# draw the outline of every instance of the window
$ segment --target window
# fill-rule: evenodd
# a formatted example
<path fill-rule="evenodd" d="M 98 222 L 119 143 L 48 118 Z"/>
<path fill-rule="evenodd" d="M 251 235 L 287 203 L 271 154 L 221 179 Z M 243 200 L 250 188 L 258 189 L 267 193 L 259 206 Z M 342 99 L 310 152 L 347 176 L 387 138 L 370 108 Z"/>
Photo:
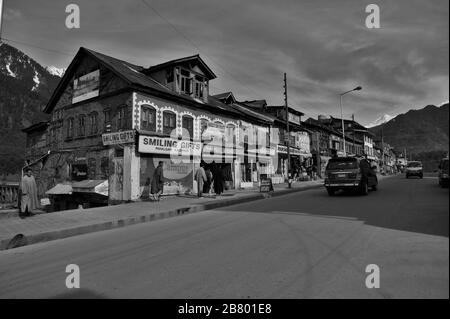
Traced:
<path fill-rule="evenodd" d="M 89 124 L 88 122 L 89 128 L 89 135 L 93 135 L 97 134 L 98 130 L 98 122 L 97 124 L 98 118 L 98 113 L 96 112 L 92 112 L 89 116 Z"/>
<path fill-rule="evenodd" d="M 236 145 L 236 130 L 234 125 L 229 124 L 226 128 L 226 140 L 227 146 L 232 147 L 230 146 L 235 147 Z"/>
<path fill-rule="evenodd" d="M 203 98 L 204 96 L 203 91 L 204 93 L 205 84 L 204 84 L 205 82 L 203 77 L 196 75 L 194 79 L 194 96 L 197 98 Z"/>
<path fill-rule="evenodd" d="M 153 107 L 147 106 L 141 106 L 141 129 L 155 132 L 156 130 L 156 111 Z"/>
<path fill-rule="evenodd" d="M 69 118 L 67 121 L 67 138 L 73 138 L 74 134 L 74 118 Z"/>
<path fill-rule="evenodd" d="M 126 107 L 121 107 L 118 112 L 117 119 L 117 128 L 118 130 L 125 129 L 127 124 L 126 121 Z"/>
<path fill-rule="evenodd" d="M 177 77 L 177 78 L 179 81 L 180 92 L 186 94 L 191 95 L 192 93 L 192 89 L 191 87 L 192 83 L 192 79 L 189 71 L 186 70 L 181 68 L 180 73 Z"/>
<path fill-rule="evenodd" d="M 170 135 L 174 128 L 175 129 L 176 127 L 176 116 L 173 112 L 165 111 L 163 114 L 163 133 L 166 134 Z"/>
<path fill-rule="evenodd" d="M 85 119 L 85 115 L 79 115 L 78 122 L 78 136 L 84 136 L 85 134 L 85 127 L 86 123 Z"/>
<path fill-rule="evenodd" d="M 110 132 L 111 130 L 111 110 L 108 108 L 104 110 L 104 132 Z"/>
<path fill-rule="evenodd" d="M 189 116 L 183 116 L 182 121 L 182 128 L 185 129 L 189 132 L 189 138 L 192 139 L 193 137 L 193 118 Z"/>

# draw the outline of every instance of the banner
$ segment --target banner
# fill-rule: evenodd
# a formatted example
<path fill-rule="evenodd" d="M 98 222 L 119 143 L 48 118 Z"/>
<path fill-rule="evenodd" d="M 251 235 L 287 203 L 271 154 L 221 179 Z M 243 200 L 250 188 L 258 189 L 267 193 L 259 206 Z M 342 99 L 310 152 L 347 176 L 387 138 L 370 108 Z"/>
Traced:
<path fill-rule="evenodd" d="M 112 145 L 128 143 L 134 143 L 135 136 L 133 130 L 128 130 L 130 131 L 126 131 L 110 133 L 102 134 L 102 137 L 103 145 Z"/>
<path fill-rule="evenodd" d="M 99 95 L 99 83 L 100 71 L 96 70 L 80 77 L 74 80 L 74 87 L 73 94 L 72 103 L 76 103 L 87 99 L 95 97 Z"/>
<path fill-rule="evenodd" d="M 177 156 L 181 155 L 185 156 L 188 155 L 200 156 L 202 148 L 201 142 L 195 142 L 184 140 L 180 140 L 171 138 L 167 138 L 154 136 L 143 136 L 139 136 L 138 151 L 142 153 L 163 154 Z"/>

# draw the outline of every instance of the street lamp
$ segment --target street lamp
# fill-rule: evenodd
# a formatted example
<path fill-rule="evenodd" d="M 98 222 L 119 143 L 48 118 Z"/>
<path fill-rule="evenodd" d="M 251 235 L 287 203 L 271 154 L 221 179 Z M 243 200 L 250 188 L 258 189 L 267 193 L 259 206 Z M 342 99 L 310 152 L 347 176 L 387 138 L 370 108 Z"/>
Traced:
<path fill-rule="evenodd" d="M 346 156 L 346 147 L 345 140 L 344 123 L 343 115 L 342 100 L 342 96 L 353 91 L 358 91 L 362 89 L 362 88 L 363 87 L 359 86 L 358 87 L 340 94 L 340 102 L 341 116 L 342 134 L 343 142 L 343 146 L 344 156 Z"/>

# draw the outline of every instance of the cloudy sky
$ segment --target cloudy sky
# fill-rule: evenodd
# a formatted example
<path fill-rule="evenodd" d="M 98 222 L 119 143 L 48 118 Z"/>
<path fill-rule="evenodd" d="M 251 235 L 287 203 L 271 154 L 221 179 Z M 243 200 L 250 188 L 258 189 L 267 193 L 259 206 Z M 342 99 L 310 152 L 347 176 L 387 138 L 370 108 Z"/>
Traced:
<path fill-rule="evenodd" d="M 364 89 L 344 96 L 344 115 L 348 117 L 354 114 L 357 121 L 367 124 L 384 114 L 394 115 L 431 104 L 438 105 L 449 100 L 449 0 L 443 0 L 270 0 L 145 0 L 150 6 L 145 5 L 142 0 L 32 0 L 6 0 L 2 37 L 23 43 L 11 43 L 42 64 L 67 67 L 79 47 L 84 46 L 139 65 L 149 66 L 177 58 L 199 53 L 219 78 L 211 82 L 213 94 L 232 90 L 238 100 L 266 99 L 269 104 L 283 104 L 283 73 L 287 72 L 289 104 L 312 117 L 322 114 L 340 116 L 339 94 L 360 85 Z M 67 29 L 65 7 L 75 2 L 81 10 L 81 29 Z M 376 3 L 380 9 L 380 29 L 366 28 L 366 5 Z"/>

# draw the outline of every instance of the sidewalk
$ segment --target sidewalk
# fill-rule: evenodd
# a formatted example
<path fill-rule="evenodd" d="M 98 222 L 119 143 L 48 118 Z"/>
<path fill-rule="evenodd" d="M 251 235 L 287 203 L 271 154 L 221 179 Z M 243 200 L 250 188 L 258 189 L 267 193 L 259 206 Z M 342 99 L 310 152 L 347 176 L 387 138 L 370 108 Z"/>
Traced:
<path fill-rule="evenodd" d="M 173 196 L 163 199 L 159 202 L 144 201 L 118 205 L 95 208 L 63 211 L 45 214 L 39 214 L 22 220 L 16 214 L 8 212 L 6 217 L 0 218 L 0 251 L 20 246 L 63 238 L 140 223 L 182 215 L 242 203 L 291 193 L 309 189 L 322 187 L 323 180 L 292 183 L 292 189 L 287 189 L 287 184 L 274 185 L 274 192 L 262 193 L 256 188 L 241 190 L 226 191 L 224 195 L 216 198 L 199 198 L 192 196 Z"/>

